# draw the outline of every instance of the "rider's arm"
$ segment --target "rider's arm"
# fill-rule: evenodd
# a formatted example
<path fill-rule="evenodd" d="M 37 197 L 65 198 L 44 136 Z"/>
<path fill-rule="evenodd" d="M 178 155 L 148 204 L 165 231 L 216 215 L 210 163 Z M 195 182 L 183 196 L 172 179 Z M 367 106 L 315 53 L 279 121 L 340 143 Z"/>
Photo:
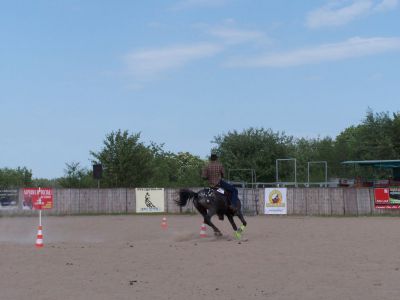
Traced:
<path fill-rule="evenodd" d="M 223 166 L 221 164 L 221 177 L 224 178 L 225 176 L 225 171 Z"/>
<path fill-rule="evenodd" d="M 201 177 L 206 180 L 207 178 L 208 180 L 208 171 L 207 167 L 204 167 L 202 170 L 202 172 Z"/>

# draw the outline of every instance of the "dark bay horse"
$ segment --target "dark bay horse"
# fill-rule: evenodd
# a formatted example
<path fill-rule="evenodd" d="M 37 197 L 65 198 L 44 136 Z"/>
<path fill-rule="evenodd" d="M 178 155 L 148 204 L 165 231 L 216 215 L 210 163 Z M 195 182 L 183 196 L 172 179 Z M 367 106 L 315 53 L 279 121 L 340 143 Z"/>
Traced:
<path fill-rule="evenodd" d="M 187 189 L 181 189 L 179 193 L 179 199 L 175 201 L 178 206 L 182 207 L 186 205 L 190 199 L 192 200 L 194 205 L 204 219 L 204 223 L 212 227 L 216 236 L 222 236 L 222 234 L 218 228 L 211 222 L 211 218 L 214 214 L 218 215 L 220 220 L 224 220 L 224 215 L 226 215 L 235 232 L 235 236 L 240 239 L 241 233 L 247 224 L 243 216 L 241 209 L 241 203 L 239 199 L 236 212 L 234 212 L 229 208 L 227 199 L 228 197 L 226 193 L 222 193 L 215 189 L 205 188 L 196 193 Z M 233 217 L 236 215 L 240 219 L 243 225 L 239 229 L 235 223 Z"/>

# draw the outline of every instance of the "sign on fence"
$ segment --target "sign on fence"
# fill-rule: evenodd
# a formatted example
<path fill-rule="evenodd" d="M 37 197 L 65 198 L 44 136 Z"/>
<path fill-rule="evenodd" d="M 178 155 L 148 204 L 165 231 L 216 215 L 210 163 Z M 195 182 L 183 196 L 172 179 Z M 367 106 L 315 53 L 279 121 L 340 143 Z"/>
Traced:
<path fill-rule="evenodd" d="M 13 209 L 17 208 L 18 202 L 18 190 L 16 189 L 7 189 L 3 190 L 0 190 L 0 209 Z"/>
<path fill-rule="evenodd" d="M 400 188 L 375 188 L 374 192 L 375 198 L 375 208 L 378 209 L 400 209 Z"/>
<path fill-rule="evenodd" d="M 265 198 L 264 213 L 267 214 L 287 214 L 287 188 L 266 188 L 265 191 Z"/>
<path fill-rule="evenodd" d="M 24 191 L 23 209 L 39 209 L 37 210 L 46 209 L 52 209 L 53 207 L 53 190 L 50 188 L 24 188 L 23 193 Z"/>
<path fill-rule="evenodd" d="M 164 212 L 164 188 L 135 188 L 136 196 L 136 213 L 147 213 Z"/>

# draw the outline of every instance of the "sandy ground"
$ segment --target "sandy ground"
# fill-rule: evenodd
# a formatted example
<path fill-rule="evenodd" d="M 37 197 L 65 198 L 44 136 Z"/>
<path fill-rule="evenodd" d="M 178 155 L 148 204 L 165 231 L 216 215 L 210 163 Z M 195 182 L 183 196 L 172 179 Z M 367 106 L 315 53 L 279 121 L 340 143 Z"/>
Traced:
<path fill-rule="evenodd" d="M 199 236 L 201 221 L 200 216 L 167 216 L 168 230 L 160 229 L 161 216 L 128 216 L 46 217 L 43 221 L 45 246 L 41 250 L 34 247 L 38 220 L 34 218 L 0 218 L 0 300 L 48 299 L 231 299 L 400 299 L 400 218 L 380 217 L 337 218 L 301 217 L 249 217 L 247 227 L 241 241 L 233 239 L 232 231 L 227 221 L 214 220 L 225 235 L 221 238 L 215 238 L 208 227 L 206 239 Z"/>

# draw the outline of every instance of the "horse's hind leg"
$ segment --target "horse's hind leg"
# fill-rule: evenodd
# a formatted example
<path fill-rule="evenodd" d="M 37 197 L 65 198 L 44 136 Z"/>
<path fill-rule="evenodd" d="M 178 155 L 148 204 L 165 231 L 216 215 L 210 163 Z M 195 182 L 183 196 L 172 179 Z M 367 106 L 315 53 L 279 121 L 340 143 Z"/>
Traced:
<path fill-rule="evenodd" d="M 204 220 L 206 224 L 213 228 L 214 232 L 215 235 L 218 236 L 222 236 L 222 234 L 220 230 L 211 222 L 211 219 L 208 215 Z"/>
<path fill-rule="evenodd" d="M 215 211 L 211 209 L 210 209 L 206 215 L 204 215 L 204 222 L 208 225 L 213 228 L 215 236 L 222 236 L 222 234 L 218 228 L 211 222 L 211 218 L 215 213 Z"/>
<path fill-rule="evenodd" d="M 206 224 L 212 228 L 213 228 L 214 232 L 214 234 L 218 236 L 222 236 L 222 234 L 218 228 L 211 222 L 211 218 L 215 213 L 215 211 L 211 209 L 207 212 L 207 211 L 204 207 L 196 205 L 195 205 L 197 209 L 201 214 L 203 217 L 205 225 Z"/>

